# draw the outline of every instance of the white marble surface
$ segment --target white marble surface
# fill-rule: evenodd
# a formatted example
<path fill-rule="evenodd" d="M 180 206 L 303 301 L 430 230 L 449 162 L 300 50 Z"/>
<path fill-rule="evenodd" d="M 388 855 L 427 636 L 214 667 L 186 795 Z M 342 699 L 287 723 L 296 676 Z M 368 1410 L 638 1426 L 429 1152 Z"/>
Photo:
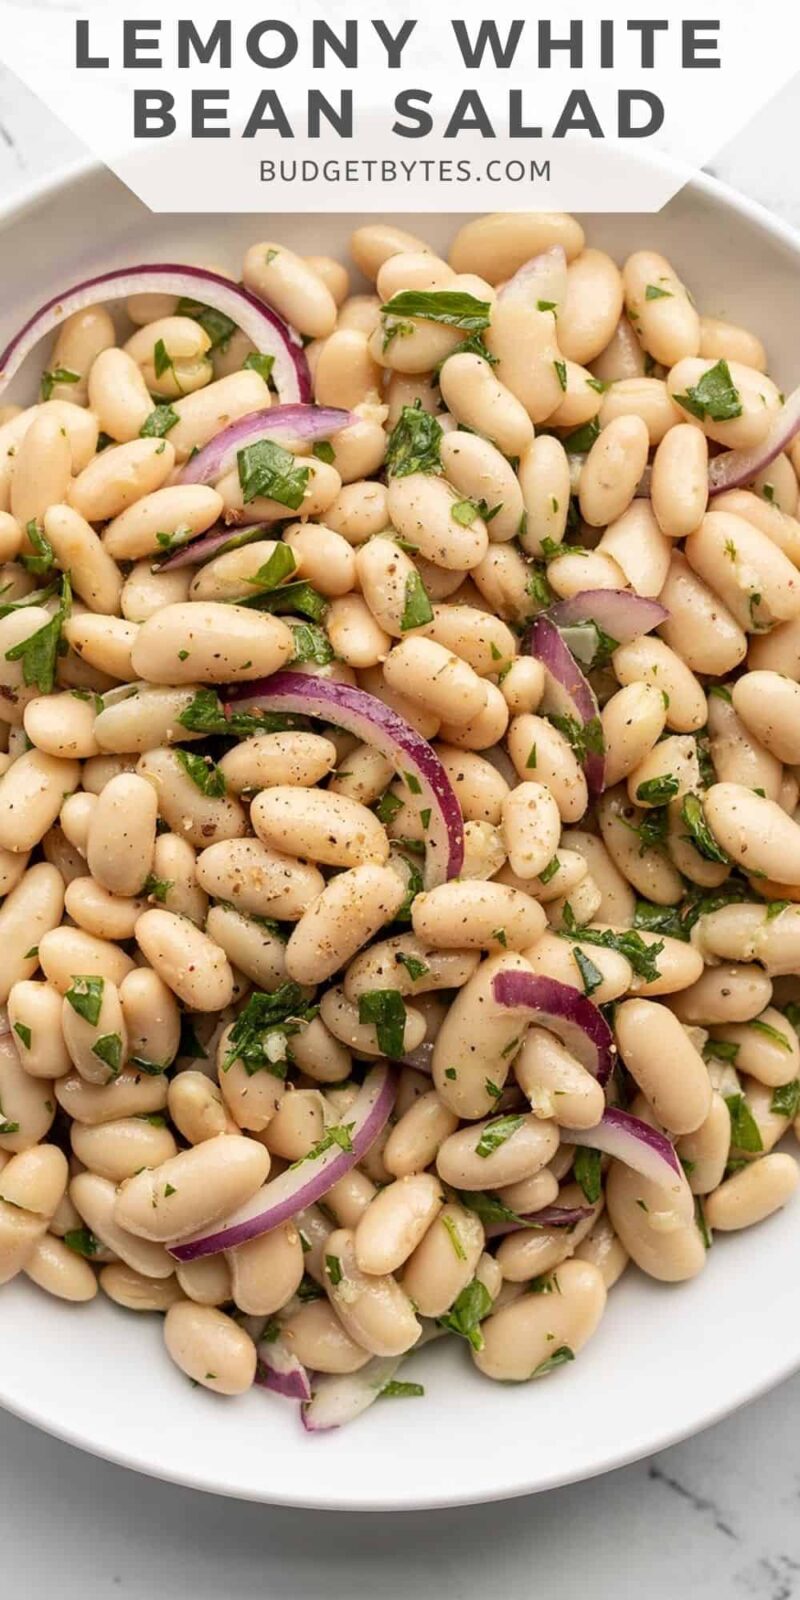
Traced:
<path fill-rule="evenodd" d="M 213 1499 L 155 1483 L 95 1461 L 0 1413 L 0 1563 L 3 1590 L 37 1600 L 58 1590 L 63 1600 L 94 1600 L 118 1594 L 128 1600 L 215 1600 L 234 1593 L 238 1600 L 338 1600 L 407 1599 L 474 1600 L 492 1592 L 507 1600 L 526 1600 L 534 1593 L 557 1593 L 560 1600 L 636 1595 L 651 1600 L 792 1600 L 800 1595 L 800 1381 L 800 1376 L 705 1434 L 654 1458 L 596 1481 L 505 1505 L 426 1515 L 363 1517 L 280 1511 Z M 796 139 L 797 89 L 795 82 L 714 161 L 712 171 L 800 226 L 800 181 L 791 155 Z M 5 198 L 81 154 L 80 146 L 12 76 L 0 67 L 0 194 Z M 624 1361 L 608 1380 L 625 1386 Z"/>

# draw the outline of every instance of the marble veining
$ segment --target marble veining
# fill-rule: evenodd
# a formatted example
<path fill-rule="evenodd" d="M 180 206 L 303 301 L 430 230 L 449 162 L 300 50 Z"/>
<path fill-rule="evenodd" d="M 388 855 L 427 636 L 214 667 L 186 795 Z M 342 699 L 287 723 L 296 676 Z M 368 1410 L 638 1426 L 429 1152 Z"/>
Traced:
<path fill-rule="evenodd" d="M 0 1557 L 7 1589 L 37 1600 L 58 1590 L 62 1600 L 99 1600 L 118 1594 L 128 1600 L 214 1600 L 234 1591 L 240 1600 L 370 1600 L 378 1592 L 383 1600 L 477 1600 L 491 1593 L 510 1600 L 557 1593 L 560 1600 L 677 1600 L 800 1600 L 800 1375 L 697 1438 L 608 1476 L 527 1500 L 436 1514 L 360 1517 L 275 1510 L 203 1497 L 108 1467 L 0 1413 Z M 800 185 L 787 155 L 795 147 L 797 92 L 792 84 L 712 163 L 711 171 L 800 226 Z M 0 195 L 6 199 L 81 154 L 81 146 L 8 71 L 0 67 Z M 608 1379 L 624 1384 L 625 1351 L 620 1351 L 620 1372 Z"/>

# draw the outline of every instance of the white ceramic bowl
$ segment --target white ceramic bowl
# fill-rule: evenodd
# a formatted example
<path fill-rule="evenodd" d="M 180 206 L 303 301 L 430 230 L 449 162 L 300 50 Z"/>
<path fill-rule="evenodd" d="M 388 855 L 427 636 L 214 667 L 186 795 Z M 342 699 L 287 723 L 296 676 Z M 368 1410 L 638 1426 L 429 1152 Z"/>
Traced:
<path fill-rule="evenodd" d="M 286 1505 L 371 1510 L 430 1508 L 520 1495 L 588 1477 L 662 1448 L 712 1423 L 789 1375 L 800 1363 L 800 1229 L 796 1205 L 749 1233 L 717 1241 L 702 1277 L 681 1287 L 659 1286 L 631 1269 L 612 1295 L 600 1331 L 578 1361 L 544 1383 L 503 1387 L 478 1377 L 465 1350 L 443 1343 L 416 1357 L 410 1375 L 426 1384 L 425 1399 L 377 1405 L 354 1427 L 322 1437 L 303 1434 L 295 1406 L 257 1390 L 234 1403 L 193 1388 L 164 1355 L 160 1318 L 128 1314 L 102 1300 L 87 1308 L 69 1308 L 18 1279 L 0 1297 L 0 1403 L 36 1425 L 89 1451 L 149 1474 L 217 1493 Z M 92 167 L 39 189 L 26 203 L 0 214 L 0 345 L 39 302 L 86 275 L 133 261 L 182 260 L 238 266 L 244 245 L 267 232 L 306 252 L 340 253 L 357 218 L 347 217 L 151 217 L 113 176 Z M 773 358 L 774 374 L 788 389 L 800 380 L 800 321 L 796 314 L 800 240 L 759 208 L 701 176 L 657 217 L 605 216 L 586 219 L 589 238 L 621 258 L 633 247 L 654 246 L 669 255 L 707 313 L 739 319 L 762 334 Z M 408 221 L 441 249 L 462 219 L 433 216 Z M 23 373 L 15 392 L 27 398 L 34 380 Z"/>

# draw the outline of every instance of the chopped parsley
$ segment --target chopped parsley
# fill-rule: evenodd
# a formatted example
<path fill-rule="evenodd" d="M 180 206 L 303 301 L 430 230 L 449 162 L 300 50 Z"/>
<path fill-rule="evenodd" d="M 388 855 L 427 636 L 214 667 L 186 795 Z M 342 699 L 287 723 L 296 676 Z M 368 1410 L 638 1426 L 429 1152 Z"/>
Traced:
<path fill-rule="evenodd" d="M 309 662 L 319 665 L 329 665 L 334 659 L 334 650 L 324 629 L 319 625 L 310 621 L 292 625 L 294 644 L 293 655 L 287 665 L 290 667 Z"/>
<path fill-rule="evenodd" d="M 681 808 L 681 819 L 690 832 L 684 836 L 704 859 L 728 865 L 730 859 L 727 854 L 717 843 L 707 825 L 701 799 L 695 794 L 689 794 L 683 797 Z"/>
<path fill-rule="evenodd" d="M 599 436 L 601 429 L 596 417 L 585 424 L 577 428 L 564 437 L 561 442 L 568 454 L 579 454 L 588 453 Z"/>
<path fill-rule="evenodd" d="M 378 1047 L 382 1054 L 391 1059 L 397 1059 L 403 1054 L 406 1019 L 406 1011 L 402 998 L 397 990 L 388 989 L 380 990 L 376 989 L 361 995 L 358 1002 L 359 1023 L 363 1025 L 375 1025 Z"/>
<path fill-rule="evenodd" d="M 400 1398 L 423 1397 L 425 1393 L 424 1386 L 418 1383 L 395 1380 L 390 1380 L 379 1392 L 378 1399 L 389 1398 Z"/>
<path fill-rule="evenodd" d="M 276 614 L 300 614 L 319 624 L 324 617 L 328 606 L 328 600 L 308 582 L 298 581 L 280 585 L 275 589 L 231 602 L 248 608 L 266 611 Z"/>
<path fill-rule="evenodd" d="M 385 326 L 388 317 L 407 318 L 417 318 L 464 330 L 471 333 L 480 333 L 488 327 L 490 322 L 491 304 L 465 292 L 456 290 L 434 290 L 430 291 L 409 290 L 399 292 L 380 307 Z"/>
<path fill-rule="evenodd" d="M 464 1261 L 467 1259 L 467 1254 L 460 1237 L 454 1219 L 450 1216 L 442 1214 L 440 1219 L 449 1237 L 452 1247 L 457 1259 Z"/>
<path fill-rule="evenodd" d="M 14 1032 L 19 1038 L 26 1049 L 30 1050 L 32 1042 L 32 1030 L 27 1026 L 21 1023 L 14 1023 Z"/>
<path fill-rule="evenodd" d="M 577 1147 L 573 1166 L 573 1175 L 588 1202 L 593 1205 L 599 1200 L 602 1186 L 601 1151 L 588 1147 Z"/>
<path fill-rule="evenodd" d="M 562 360 L 555 360 L 553 363 L 560 386 L 564 393 L 567 389 L 567 368 L 566 363 Z"/>
<path fill-rule="evenodd" d="M 140 438 L 163 438 L 176 426 L 180 419 L 177 413 L 168 403 L 158 406 L 149 414 L 140 430 Z"/>
<path fill-rule="evenodd" d="M 267 560 L 247 582 L 252 587 L 268 592 L 274 590 L 288 577 L 295 572 L 297 565 L 296 559 L 291 548 L 283 543 L 278 543 Z"/>
<path fill-rule="evenodd" d="M 558 930 L 559 936 L 579 941 L 583 944 L 588 944 L 616 951 L 627 959 L 636 975 L 648 982 L 656 981 L 660 974 L 655 958 L 664 949 L 663 942 L 648 944 L 643 940 L 640 933 L 633 929 L 620 930 L 606 929 L 602 930 L 586 925 L 578 925 L 568 901 L 563 911 L 563 927 Z"/>
<path fill-rule="evenodd" d="M 602 972 L 579 947 L 575 946 L 572 953 L 580 974 L 584 992 L 587 997 L 591 997 L 603 984 L 604 976 Z"/>
<path fill-rule="evenodd" d="M 225 350 L 237 328 L 236 323 L 223 313 L 189 297 L 183 297 L 179 300 L 176 310 L 178 316 L 187 317 L 199 323 L 211 342 L 211 349 Z"/>
<path fill-rule="evenodd" d="M 653 284 L 647 284 L 645 292 L 645 301 L 651 301 L 673 297 L 671 291 L 667 291 Z"/>
<path fill-rule="evenodd" d="M 420 575 L 416 569 L 408 575 L 406 582 L 405 601 L 400 625 L 403 632 L 426 624 L 432 621 L 434 615 L 430 600 Z"/>
<path fill-rule="evenodd" d="M 75 1012 L 92 1026 L 97 1026 L 103 1001 L 104 979 L 100 976 L 74 976 L 65 997 Z"/>
<path fill-rule="evenodd" d="M 764 1149 L 760 1130 L 742 1092 L 724 1097 L 730 1114 L 731 1124 L 731 1147 L 752 1154 L 759 1153 Z"/>
<path fill-rule="evenodd" d="M 492 1306 L 492 1298 L 484 1284 L 476 1277 L 458 1295 L 449 1312 L 437 1319 L 439 1325 L 465 1339 L 475 1351 L 482 1351 L 485 1341 L 480 1328 L 480 1323 L 488 1314 Z"/>
<path fill-rule="evenodd" d="M 644 781 L 638 785 L 636 791 L 636 801 L 648 806 L 659 806 L 667 803 L 676 797 L 680 786 L 678 778 L 671 774 L 666 774 Z"/>
<path fill-rule="evenodd" d="M 292 1164 L 291 1170 L 298 1168 L 308 1161 L 320 1157 L 335 1146 L 347 1153 L 352 1153 L 353 1147 L 351 1135 L 354 1123 L 340 1125 L 333 1125 L 328 1127 L 321 1139 L 307 1153 Z"/>
<path fill-rule="evenodd" d="M 689 387 L 684 395 L 673 395 L 674 400 L 692 415 L 702 421 L 708 417 L 717 422 L 730 420 L 742 415 L 743 408 L 740 394 L 733 381 L 727 361 L 721 360 L 704 374 L 697 384 Z"/>
<path fill-rule="evenodd" d="M 430 973 L 430 967 L 423 961 L 413 955 L 402 952 L 397 952 L 396 961 L 406 969 L 413 983 Z"/>
<path fill-rule="evenodd" d="M 58 656 L 66 652 L 66 646 L 62 638 L 62 628 L 71 611 L 71 589 L 69 577 L 64 573 L 61 589 L 61 602 L 58 610 L 46 624 L 5 652 L 5 659 L 9 661 L 22 661 L 24 682 L 28 686 L 35 686 L 43 694 L 50 694 L 54 688 Z"/>
<path fill-rule="evenodd" d="M 385 459 L 386 473 L 389 478 L 407 476 L 415 473 L 438 474 L 442 471 L 440 448 L 443 432 L 440 424 L 433 415 L 424 410 L 419 401 L 413 406 L 404 406 L 399 419 L 389 437 Z"/>
<path fill-rule="evenodd" d="M 538 1378 L 575 1359 L 574 1353 L 571 1348 L 565 1345 L 560 1347 L 549 1357 L 538 1365 L 531 1374 L 531 1378 Z"/>
<path fill-rule="evenodd" d="M 286 1079 L 288 1067 L 288 1040 L 316 1016 L 318 1008 L 308 1003 L 301 988 L 290 980 L 271 993 L 252 992 L 230 1031 L 222 1070 L 227 1072 L 236 1061 L 241 1061 L 248 1076 L 264 1070 L 280 1080 Z"/>
<path fill-rule="evenodd" d="M 796 1079 L 774 1089 L 770 1104 L 771 1113 L 794 1120 L 800 1111 L 800 1079 Z"/>
<path fill-rule="evenodd" d="M 561 866 L 558 856 L 554 856 L 552 859 L 539 875 L 539 880 L 542 885 L 547 885 L 559 871 Z"/>
<path fill-rule="evenodd" d="M 591 618 L 585 621 L 559 628 L 563 640 L 569 650 L 587 671 L 605 666 L 618 646 L 618 641 L 606 633 Z"/>
<path fill-rule="evenodd" d="M 583 764 L 589 754 L 602 755 L 606 752 L 602 724 L 599 716 L 594 716 L 588 721 L 582 724 L 572 716 L 551 713 L 547 719 L 566 739 L 579 762 Z"/>
<path fill-rule="evenodd" d="M 101 1242 L 86 1226 L 68 1231 L 63 1237 L 64 1244 L 74 1253 L 90 1260 L 97 1255 L 102 1247 Z"/>
<path fill-rule="evenodd" d="M 226 793 L 226 784 L 224 775 L 220 768 L 202 756 L 180 749 L 175 749 L 175 755 L 184 771 L 194 784 L 206 797 L 214 799 L 224 797 Z"/>
<path fill-rule="evenodd" d="M 245 505 L 257 498 L 266 497 L 293 510 L 298 510 L 302 505 L 311 468 L 298 464 L 291 453 L 270 439 L 263 439 L 244 447 L 237 455 L 239 480 Z"/>
<path fill-rule="evenodd" d="M 470 527 L 481 514 L 481 509 L 478 503 L 470 499 L 463 499 L 454 503 L 451 508 L 450 515 L 460 526 Z"/>
<path fill-rule="evenodd" d="M 79 383 L 82 375 L 66 367 L 57 367 L 43 373 L 40 388 L 40 398 L 42 402 L 48 401 L 51 397 L 54 388 L 58 385 L 73 385 Z"/>
<path fill-rule="evenodd" d="M 243 370 L 253 370 L 267 383 L 270 378 L 276 357 L 252 351 L 246 358 L 243 364 Z"/>
<path fill-rule="evenodd" d="M 792 1046 L 790 1040 L 780 1030 L 758 1018 L 752 1019 L 747 1023 L 748 1027 L 766 1037 L 780 1049 L 788 1053 L 792 1053 Z"/>
<path fill-rule="evenodd" d="M 511 1114 L 497 1118 L 485 1124 L 475 1148 L 476 1154 L 483 1158 L 487 1158 L 510 1139 L 524 1123 L 524 1116 Z"/>
<path fill-rule="evenodd" d="M 335 1287 L 342 1283 L 343 1275 L 340 1258 L 333 1255 L 325 1255 L 325 1266 L 326 1272 L 331 1283 Z"/>
<path fill-rule="evenodd" d="M 92 1047 L 92 1053 L 108 1066 L 115 1078 L 121 1069 L 123 1048 L 121 1036 L 116 1033 L 101 1036 Z"/>

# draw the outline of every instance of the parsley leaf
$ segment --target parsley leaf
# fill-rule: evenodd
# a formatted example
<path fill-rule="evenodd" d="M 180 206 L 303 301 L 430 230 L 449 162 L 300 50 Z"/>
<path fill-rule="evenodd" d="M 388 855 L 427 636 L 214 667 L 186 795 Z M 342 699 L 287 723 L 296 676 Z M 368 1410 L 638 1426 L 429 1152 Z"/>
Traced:
<path fill-rule="evenodd" d="M 170 404 L 162 404 L 155 408 L 146 419 L 140 430 L 140 437 L 145 438 L 155 437 L 163 439 L 177 424 L 180 418 Z"/>
<path fill-rule="evenodd" d="M 681 819 L 690 832 L 684 836 L 704 859 L 728 865 L 730 859 L 725 851 L 717 843 L 707 825 L 701 799 L 695 794 L 686 794 L 683 799 L 681 807 Z"/>
<path fill-rule="evenodd" d="M 645 301 L 653 301 L 664 298 L 673 298 L 671 291 L 666 291 L 654 284 L 647 284 L 645 292 Z"/>
<path fill-rule="evenodd" d="M 252 992 L 230 1031 L 222 1070 L 227 1072 L 237 1059 L 241 1061 L 249 1077 L 264 1069 L 279 1079 L 285 1079 L 288 1067 L 288 1038 L 297 1033 L 316 1016 L 318 1008 L 308 1003 L 300 987 L 289 980 L 270 994 Z"/>
<path fill-rule="evenodd" d="M 265 382 L 269 381 L 274 366 L 275 356 L 251 352 L 246 358 L 243 364 L 243 370 L 254 370 Z"/>
<path fill-rule="evenodd" d="M 510 1139 L 519 1129 L 523 1125 L 524 1117 L 518 1113 L 497 1118 L 485 1124 L 475 1148 L 476 1154 L 485 1159 Z"/>
<path fill-rule="evenodd" d="M 398 951 L 396 958 L 398 963 L 406 969 L 413 983 L 429 973 L 430 967 L 423 961 L 413 955 Z"/>
<path fill-rule="evenodd" d="M 439 474 L 442 470 L 440 448 L 443 431 L 436 417 L 424 410 L 419 401 L 413 406 L 404 406 L 399 419 L 389 437 L 385 460 L 387 477 L 400 477 L 416 473 Z"/>
<path fill-rule="evenodd" d="M 488 1314 L 492 1306 L 492 1298 L 484 1284 L 476 1277 L 459 1294 L 449 1312 L 437 1319 L 438 1325 L 465 1339 L 475 1351 L 482 1351 L 485 1341 L 480 1328 L 480 1323 Z"/>
<path fill-rule="evenodd" d="M 548 718 L 552 725 L 565 737 L 579 762 L 583 765 L 588 754 L 602 755 L 606 751 L 602 725 L 599 715 L 582 724 L 570 715 L 559 715 L 551 713 Z"/>
<path fill-rule="evenodd" d="M 614 652 L 619 646 L 618 641 L 603 631 L 598 624 L 590 619 L 559 628 L 563 640 L 572 654 L 586 671 L 605 666 Z"/>
<path fill-rule="evenodd" d="M 48 622 L 35 632 L 6 651 L 5 659 L 11 661 L 21 660 L 23 664 L 23 678 L 26 686 L 36 686 L 42 694 L 51 693 L 54 688 L 58 656 L 66 650 L 62 640 L 62 628 L 71 611 L 71 586 L 67 574 L 62 577 L 62 595 L 59 609 Z"/>
<path fill-rule="evenodd" d="M 552 858 L 552 859 L 539 875 L 539 882 L 543 885 L 548 884 L 561 868 L 561 864 L 557 855 Z"/>
<path fill-rule="evenodd" d="M 358 998 L 359 1024 L 374 1025 L 376 1029 L 378 1047 L 382 1054 L 392 1059 L 397 1059 L 403 1055 L 406 1018 L 406 1011 L 402 998 L 397 990 L 386 989 L 369 991 Z"/>
<path fill-rule="evenodd" d="M 792 1053 L 792 1046 L 788 1038 L 780 1030 L 758 1018 L 749 1020 L 747 1026 L 765 1036 L 779 1048 L 787 1053 Z"/>
<path fill-rule="evenodd" d="M 266 497 L 293 510 L 298 510 L 302 505 L 310 473 L 310 467 L 298 465 L 291 453 L 270 439 L 263 439 L 243 448 L 237 455 L 239 480 L 245 505 L 257 498 Z"/>
<path fill-rule="evenodd" d="M 425 1393 L 424 1386 L 418 1383 L 395 1380 L 390 1380 L 379 1392 L 378 1399 L 391 1398 L 423 1397 Z"/>
<path fill-rule="evenodd" d="M 490 325 L 491 304 L 465 292 L 456 290 L 435 290 L 429 291 L 407 290 L 398 293 L 381 306 L 381 315 L 384 320 L 388 317 L 417 318 L 479 334 Z"/>
<path fill-rule="evenodd" d="M 571 1362 L 575 1359 L 574 1353 L 569 1346 L 561 1346 L 549 1357 L 538 1365 L 531 1374 L 531 1378 L 537 1378 L 545 1375 L 562 1365 Z"/>
<path fill-rule="evenodd" d="M 573 1175 L 588 1202 L 593 1205 L 599 1200 L 602 1186 L 601 1152 L 590 1147 L 577 1147 L 573 1166 Z"/>
<path fill-rule="evenodd" d="M 588 453 L 600 434 L 600 426 L 599 421 L 595 418 L 571 432 L 561 441 L 568 454 L 579 454 Z"/>
<path fill-rule="evenodd" d="M 400 625 L 403 632 L 426 624 L 432 621 L 434 615 L 430 600 L 420 575 L 415 569 L 406 579 L 405 602 Z"/>
<path fill-rule="evenodd" d="M 248 584 L 263 591 L 270 592 L 276 588 L 296 570 L 297 564 L 294 554 L 290 547 L 282 543 L 278 543 L 266 562 L 261 566 L 253 576 L 247 579 Z"/>
<path fill-rule="evenodd" d="M 176 315 L 189 318 L 199 323 L 211 341 L 211 349 L 225 349 L 233 335 L 237 330 L 237 325 L 225 314 L 189 297 L 183 297 L 179 300 L 176 310 Z"/>
<path fill-rule="evenodd" d="M 50 572 L 55 563 L 55 555 L 52 547 L 44 532 L 39 526 L 34 518 L 26 524 L 25 530 L 28 540 L 33 547 L 34 555 L 24 554 L 21 557 L 22 564 L 29 573 L 36 576 L 43 576 Z"/>
<path fill-rule="evenodd" d="M 49 371 L 45 371 L 42 376 L 40 390 L 40 396 L 42 403 L 49 400 L 56 385 L 72 385 L 80 382 L 81 374 L 64 367 L 57 367 Z"/>
<path fill-rule="evenodd" d="M 580 974 L 585 995 L 590 998 L 601 986 L 604 980 L 604 975 L 585 953 L 576 946 L 572 953 Z"/>
<path fill-rule="evenodd" d="M 92 1053 L 107 1065 L 114 1076 L 118 1075 L 122 1062 L 122 1040 L 120 1034 L 114 1033 L 101 1036 L 92 1047 Z"/>
<path fill-rule="evenodd" d="M 292 631 L 294 642 L 294 649 L 291 660 L 286 664 L 290 667 L 309 662 L 319 665 L 329 665 L 334 659 L 334 650 L 324 629 L 311 621 L 292 625 Z"/>
<path fill-rule="evenodd" d="M 731 1120 L 731 1147 L 747 1153 L 760 1153 L 763 1149 L 763 1143 L 760 1131 L 751 1110 L 742 1093 L 725 1096 Z"/>
<path fill-rule="evenodd" d="M 792 1121 L 796 1118 L 800 1109 L 800 1079 L 795 1079 L 788 1083 L 775 1088 L 770 1103 L 770 1111 L 774 1114 L 787 1117 Z"/>
<path fill-rule="evenodd" d="M 637 786 L 636 793 L 636 801 L 648 806 L 659 806 L 667 803 L 676 797 L 680 786 L 678 778 L 671 774 L 664 774 L 644 781 Z"/>
<path fill-rule="evenodd" d="M 92 1026 L 97 1026 L 103 1001 L 104 979 L 100 976 L 73 976 L 71 986 L 66 993 L 66 998 L 74 1011 Z"/>
<path fill-rule="evenodd" d="M 199 755 L 182 749 L 175 749 L 175 755 L 184 771 L 201 793 L 210 798 L 223 798 L 226 793 L 226 784 L 224 775 L 220 768 Z"/>
<path fill-rule="evenodd" d="M 617 951 L 628 960 L 635 974 L 648 982 L 656 981 L 660 974 L 655 958 L 664 949 L 663 942 L 648 945 L 634 929 L 619 930 L 607 929 L 602 930 L 586 925 L 578 925 L 568 902 L 564 908 L 563 919 L 564 925 L 558 932 L 560 937 L 578 940 L 582 943 Z"/>
<path fill-rule="evenodd" d="M 65 1245 L 74 1253 L 88 1259 L 95 1257 L 101 1248 L 101 1241 L 86 1226 L 69 1231 L 63 1236 Z"/>
<path fill-rule="evenodd" d="M 267 611 L 274 614 L 298 614 L 309 617 L 313 622 L 321 622 L 325 615 L 329 601 L 306 581 L 297 581 L 290 583 L 285 583 L 272 590 L 236 600 L 232 603 L 252 609 Z"/>
<path fill-rule="evenodd" d="M 733 381 L 727 361 L 721 360 L 704 374 L 697 384 L 688 388 L 686 394 L 672 396 L 677 404 L 701 421 L 708 417 L 717 422 L 728 420 L 741 416 L 743 408 L 740 394 Z"/>
<path fill-rule="evenodd" d="M 457 1229 L 456 1224 L 452 1216 L 442 1214 L 440 1219 L 448 1235 L 454 1252 L 457 1258 L 462 1261 L 466 1261 L 467 1255 Z"/>

